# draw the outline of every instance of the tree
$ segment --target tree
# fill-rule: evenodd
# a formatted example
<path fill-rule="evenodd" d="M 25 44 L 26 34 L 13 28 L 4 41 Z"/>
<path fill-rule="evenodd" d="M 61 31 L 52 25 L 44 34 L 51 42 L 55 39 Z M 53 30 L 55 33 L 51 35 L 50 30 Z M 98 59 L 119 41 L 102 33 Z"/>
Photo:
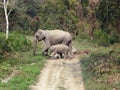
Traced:
<path fill-rule="evenodd" d="M 104 32 L 110 33 L 112 31 L 119 33 L 120 33 L 120 27 L 119 29 L 120 24 L 119 26 L 120 20 L 120 4 L 119 0 L 103 0 L 99 2 L 101 3 L 100 4 L 97 12 L 97 17 L 98 19 L 101 23 L 101 27 Z"/>
<path fill-rule="evenodd" d="M 1 6 L 4 10 L 5 17 L 6 25 L 6 31 L 5 29 L 6 33 L 6 39 L 8 39 L 9 29 L 9 16 L 12 10 L 14 9 L 15 5 L 15 4 L 17 0 L 0 0 L 0 8 Z"/>
<path fill-rule="evenodd" d="M 94 34 L 93 34 L 96 27 L 96 21 L 97 23 L 96 14 L 96 9 L 99 2 L 99 0 L 93 0 L 89 1 L 89 6 L 88 17 L 89 25 L 90 23 L 89 35 L 92 41 L 94 38 Z"/>

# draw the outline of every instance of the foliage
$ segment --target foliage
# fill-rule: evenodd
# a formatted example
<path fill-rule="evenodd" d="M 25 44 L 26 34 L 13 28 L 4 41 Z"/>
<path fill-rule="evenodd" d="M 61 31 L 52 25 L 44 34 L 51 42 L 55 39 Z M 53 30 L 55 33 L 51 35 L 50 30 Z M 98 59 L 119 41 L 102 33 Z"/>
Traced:
<path fill-rule="evenodd" d="M 56 3 L 52 3 L 52 1 L 49 1 L 43 4 L 44 7 L 43 8 L 40 13 L 41 23 L 40 28 L 47 29 L 55 29 L 57 28 L 70 31 L 70 32 L 74 30 L 76 26 L 77 25 L 75 25 L 77 21 L 78 23 L 78 18 L 76 17 L 75 12 L 72 8 L 68 8 L 70 7 L 69 4 L 69 3 L 74 2 L 74 1 L 69 2 L 66 0 L 64 1 L 56 1 Z M 48 14 L 49 16 L 49 17 L 47 16 Z M 66 4 L 67 2 L 68 4 Z"/>
<path fill-rule="evenodd" d="M 28 34 L 32 34 L 36 32 L 39 28 L 44 29 L 60 29 L 68 31 L 72 33 L 74 35 L 72 36 L 77 36 L 77 38 L 85 38 L 89 39 L 90 38 L 89 33 L 90 33 L 89 29 L 92 28 L 92 27 L 89 20 L 88 21 L 90 9 L 89 0 L 80 0 L 82 1 L 76 0 L 33 0 L 23 0 L 18 2 L 17 1 L 15 9 L 12 10 L 10 16 L 9 15 L 10 26 L 10 30 L 17 30 L 24 33 Z M 93 39 L 99 39 L 96 41 L 100 41 L 100 44 L 106 46 L 110 44 L 117 43 L 119 42 L 119 27 L 119 5 L 118 0 L 100 0 L 99 4 L 96 6 L 96 10 L 94 11 L 96 19 L 96 23 L 94 23 L 96 27 L 93 32 L 95 34 L 93 34 L 95 38 Z M 81 11 L 83 16 L 82 20 L 81 21 L 77 15 L 76 8 L 76 3 L 81 3 L 82 7 L 83 10 Z M 2 25 L 1 30 L 4 30 L 4 15 L 2 15 L 3 11 L 4 10 L 0 10 L 2 12 L 0 13 L 2 17 L 0 17 L 1 22 L 0 22 Z"/>
<path fill-rule="evenodd" d="M 81 2 L 83 9 L 84 13 L 83 11 L 83 16 L 87 16 L 88 12 L 88 10 L 89 0 L 81 0 Z"/>
<path fill-rule="evenodd" d="M 96 42 L 100 45 L 105 46 L 107 46 L 114 43 L 119 43 L 120 41 L 119 35 L 114 32 L 114 31 L 110 33 L 112 34 L 109 34 L 101 30 L 96 30 L 94 33 Z"/>
<path fill-rule="evenodd" d="M 15 73 L 15 76 L 6 83 L 4 83 L 0 81 L 0 90 L 29 90 L 29 85 L 34 83 L 36 79 L 36 76 L 39 74 L 43 67 L 45 62 L 46 57 L 38 55 L 34 56 L 31 55 L 32 51 L 32 50 L 28 52 L 17 53 L 11 56 L 12 57 L 5 58 L 7 59 L 3 61 L 5 62 L 1 62 L 0 65 L 0 79 L 3 79 L 10 76 L 10 74 Z M 16 71 L 18 72 L 13 72 Z"/>
<path fill-rule="evenodd" d="M 7 40 L 5 40 L 3 36 L 1 36 L 0 41 L 0 49 L 1 47 L 0 53 L 3 54 L 7 52 L 13 52 L 22 51 L 22 52 L 30 50 L 31 46 L 31 41 L 26 39 L 28 38 L 25 37 L 25 35 L 20 34 L 16 32 L 12 32 L 10 35 L 9 39 Z"/>
<path fill-rule="evenodd" d="M 85 80 L 86 84 L 87 83 L 89 82 L 86 82 L 87 79 L 94 82 L 94 83 L 99 84 L 103 84 L 104 82 L 104 86 L 106 83 L 106 87 L 108 84 L 108 86 L 110 89 L 115 88 L 120 89 L 119 85 L 120 77 L 119 73 L 120 71 L 120 66 L 119 68 L 120 62 L 120 51 L 116 51 L 113 50 L 109 51 L 109 53 L 93 53 L 89 56 L 91 57 L 82 58 L 84 59 L 80 62 L 83 64 L 81 64 L 83 68 L 83 72 L 87 75 L 89 76 L 85 76 L 88 78 L 86 79 Z M 100 88 L 101 87 L 96 87 L 96 89 L 102 89 L 102 87 Z M 89 90 L 90 90 L 94 88 L 95 87 L 91 87 L 91 89 L 89 87 Z M 109 87 L 109 85 L 110 85 L 112 86 Z M 107 87 L 105 88 L 108 89 Z M 116 79 L 117 78 L 119 79 Z"/>
<path fill-rule="evenodd" d="M 119 6 L 119 0 L 101 0 L 99 7 L 97 12 L 96 12 L 98 20 L 100 20 L 101 24 L 102 31 L 103 29 L 104 31 L 109 33 L 109 32 L 114 30 L 115 31 L 116 30 L 118 26 L 117 26 L 119 22 L 119 17 L 120 13 Z M 111 26 L 113 27 L 110 27 Z"/>
<path fill-rule="evenodd" d="M 12 47 L 13 49 L 7 51 L 4 51 L 6 52 L 1 54 L 5 56 L 2 58 L 0 58 L 0 90 L 29 90 L 29 85 L 34 83 L 36 79 L 36 76 L 39 74 L 43 67 L 45 62 L 45 59 L 47 59 L 47 57 L 40 55 L 33 56 L 32 54 L 32 50 L 30 50 L 31 48 L 31 42 L 29 40 L 32 40 L 30 38 L 34 39 L 32 38 L 34 37 L 29 37 L 29 39 L 25 37 L 17 32 L 11 32 L 10 35 L 9 43 L 10 43 L 10 48 Z M 7 83 L 2 82 L 3 79 L 6 79 L 6 77 L 11 77 L 11 73 L 12 75 L 14 72 L 14 76 L 9 80 L 8 81 Z M 22 47 L 18 48 L 19 47 L 14 48 L 13 47 L 13 46 L 15 47 L 16 45 L 20 45 L 24 39 L 26 41 Z M 17 39 L 15 42 L 15 43 L 14 45 L 12 40 L 16 40 L 15 39 L 11 37 L 14 36 L 14 38 L 16 34 L 17 35 L 16 38 L 20 38 L 20 40 Z M 3 38 L 4 34 L 2 34 L 4 33 L 0 34 L 0 38 L 1 37 Z M 29 49 L 26 49 L 24 52 L 24 47 L 29 47 Z M 41 50 L 41 49 L 40 45 L 38 48 Z M 0 49 L 0 51 L 2 50 L 4 49 Z M 3 41 L 5 42 L 7 41 L 4 41 L 4 38 Z M 28 40 L 30 42 L 28 43 Z M 22 48 L 21 49 L 21 50 L 18 49 Z M 22 38 L 23 40 L 21 40 Z M 25 44 L 27 43 L 29 44 Z M 28 46 L 25 46 L 26 45 Z M 26 40 L 27 39 L 27 41 Z"/>
<path fill-rule="evenodd" d="M 118 43 L 116 43 L 112 45 L 106 47 L 102 46 L 100 46 L 97 44 L 90 41 L 92 40 L 84 39 L 80 39 L 78 37 L 76 41 L 73 41 L 73 45 L 77 50 L 81 50 L 82 51 L 86 50 L 90 53 L 88 54 L 82 54 L 81 52 L 80 57 L 80 59 L 82 74 L 85 87 L 85 90 L 113 90 L 113 88 L 120 90 L 118 89 L 120 89 L 120 44 Z"/>

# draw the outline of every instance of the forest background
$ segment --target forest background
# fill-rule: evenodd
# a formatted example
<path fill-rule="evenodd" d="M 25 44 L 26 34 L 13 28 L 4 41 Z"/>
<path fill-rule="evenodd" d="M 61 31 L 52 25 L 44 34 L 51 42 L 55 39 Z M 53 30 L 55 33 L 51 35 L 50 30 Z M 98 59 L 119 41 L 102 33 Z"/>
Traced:
<path fill-rule="evenodd" d="M 9 30 L 12 31 L 16 30 L 20 32 L 29 33 L 33 32 L 32 33 L 32 34 L 37 31 L 36 30 L 40 28 L 43 29 L 60 29 L 68 31 L 72 33 L 74 35 L 72 36 L 77 36 L 81 38 L 85 38 L 97 40 L 99 41 L 99 43 L 107 45 L 111 43 L 115 43 L 120 41 L 119 39 L 120 29 L 120 5 L 119 0 L 20 0 L 22 1 L 16 0 L 12 0 L 15 2 L 9 2 L 10 5 L 8 5 L 8 11 L 12 8 L 11 12 L 9 16 Z M 0 8 L 0 31 L 4 31 L 5 32 L 6 21 L 5 20 L 4 9 L 2 8 Z M 13 1 L 11 0 L 10 0 L 8 1 Z"/>

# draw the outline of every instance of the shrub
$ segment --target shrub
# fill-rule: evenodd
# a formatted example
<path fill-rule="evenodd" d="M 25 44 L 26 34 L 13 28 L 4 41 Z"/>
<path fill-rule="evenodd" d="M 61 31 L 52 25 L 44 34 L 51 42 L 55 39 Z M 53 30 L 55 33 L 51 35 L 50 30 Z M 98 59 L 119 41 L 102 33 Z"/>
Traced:
<path fill-rule="evenodd" d="M 28 41 L 26 37 L 25 36 L 25 35 L 20 34 L 16 32 L 14 32 L 9 35 L 9 39 L 7 40 L 5 40 L 2 36 L 0 39 L 0 52 L 1 54 L 5 52 L 15 52 L 20 51 L 24 52 L 30 50 L 31 46 L 31 42 L 29 39 Z"/>
<path fill-rule="evenodd" d="M 114 73 L 118 73 L 120 70 L 118 69 L 119 67 L 120 62 L 120 58 L 119 54 L 120 52 L 114 52 L 110 51 L 110 53 L 106 54 L 108 53 L 95 53 L 91 54 L 89 58 L 85 58 L 82 60 L 81 61 L 82 64 L 85 69 L 86 72 L 90 73 L 92 77 L 96 79 L 96 80 L 102 77 L 103 76 L 109 74 L 107 75 Z"/>
<path fill-rule="evenodd" d="M 120 42 L 119 36 L 114 32 L 112 32 L 109 34 L 108 34 L 105 32 L 101 30 L 97 30 L 93 33 L 95 33 L 95 37 L 97 38 L 95 38 L 98 44 L 103 46 L 107 46 L 111 44 Z"/>

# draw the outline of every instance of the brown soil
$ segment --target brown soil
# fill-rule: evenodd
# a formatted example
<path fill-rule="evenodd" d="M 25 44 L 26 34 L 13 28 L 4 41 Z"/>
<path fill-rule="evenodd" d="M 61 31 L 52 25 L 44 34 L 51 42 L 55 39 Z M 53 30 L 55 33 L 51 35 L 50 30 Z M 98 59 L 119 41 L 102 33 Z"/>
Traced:
<path fill-rule="evenodd" d="M 77 56 L 73 59 L 69 60 L 65 59 L 67 60 L 60 59 L 56 60 L 47 60 L 47 62 L 44 68 L 38 78 L 38 80 L 36 84 L 35 85 L 31 85 L 30 88 L 32 90 L 84 90 L 84 86 L 82 78 L 81 69 L 78 57 Z"/>

